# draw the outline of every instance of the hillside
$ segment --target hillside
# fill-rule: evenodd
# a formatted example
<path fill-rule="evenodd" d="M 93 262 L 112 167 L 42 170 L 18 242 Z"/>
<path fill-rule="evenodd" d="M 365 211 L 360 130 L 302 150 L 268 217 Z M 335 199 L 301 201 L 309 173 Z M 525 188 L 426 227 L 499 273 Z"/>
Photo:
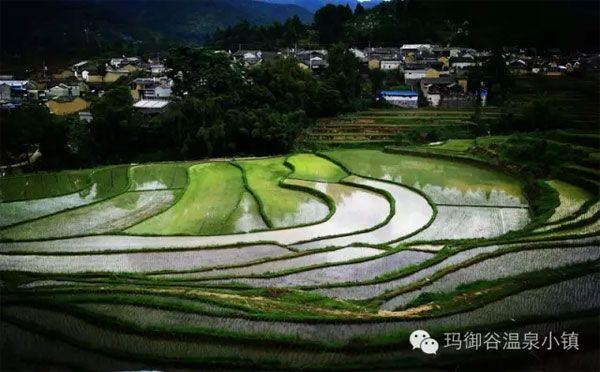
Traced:
<path fill-rule="evenodd" d="M 353 10 L 359 2 L 363 7 L 368 8 L 373 7 L 387 0 L 364 0 L 360 1 L 356 0 L 262 0 L 262 1 L 273 4 L 292 4 L 297 5 L 312 12 L 315 12 L 319 9 L 327 4 L 332 4 L 337 5 L 339 4 L 344 5 L 348 4 Z"/>
<path fill-rule="evenodd" d="M 596 51 L 599 41 L 598 37 L 600 2 L 580 0 L 568 1 L 549 1 L 545 2 L 531 1 L 510 2 L 494 0 L 476 1 L 442 1 L 412 0 L 383 2 L 345 25 L 346 38 L 353 42 L 369 42 L 397 44 L 431 42 L 456 45 L 466 45 L 476 48 L 488 48 L 515 45 L 526 47 L 547 48 L 558 48 L 571 51 L 581 50 Z"/>
<path fill-rule="evenodd" d="M 311 22 L 312 14 L 306 10 L 294 5 L 279 5 L 250 0 L 177 0 L 168 2 L 123 0 L 112 1 L 86 0 L 67 1 L 63 0 L 51 1 L 33 0 L 28 2 L 10 1 L 1 1 L 1 30 L 2 60 L 5 70 L 7 63 L 41 65 L 43 60 L 50 64 L 55 60 L 62 61 L 65 57 L 82 58 L 107 52 L 113 53 L 134 53 L 162 48 L 171 41 L 196 43 L 204 41 L 216 28 L 231 25 L 245 19 L 252 24 L 258 24 L 282 21 L 297 14 L 304 22 Z"/>

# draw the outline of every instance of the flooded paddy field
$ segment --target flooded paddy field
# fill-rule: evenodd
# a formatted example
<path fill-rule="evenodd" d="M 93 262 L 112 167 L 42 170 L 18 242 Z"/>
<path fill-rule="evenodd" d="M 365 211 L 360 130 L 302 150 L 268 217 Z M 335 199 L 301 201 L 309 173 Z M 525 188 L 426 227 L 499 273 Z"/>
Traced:
<path fill-rule="evenodd" d="M 600 311 L 599 281 L 600 258 L 597 196 L 594 191 L 564 179 L 541 180 L 556 193 L 556 205 L 541 218 L 538 202 L 519 178 L 486 166 L 439 158 L 396 154 L 375 150 L 343 149 L 266 158 L 126 165 L 86 170 L 0 178 L 0 316 L 2 348 L 12 355 L 9 362 L 28 367 L 47 365 L 80 369 L 160 369 L 173 363 L 186 368 L 256 368 L 263 369 L 398 366 L 411 368 L 426 360 L 427 355 L 412 351 L 407 338 L 414 329 L 425 329 L 442 340 L 444 331 L 461 331 L 469 328 L 499 331 L 537 326 L 547 330 L 569 325 L 586 336 L 597 322 L 591 315 Z M 444 349 L 438 355 L 440 366 L 452 364 L 456 354 Z M 34 350 L 45 350 L 41 357 L 26 357 Z M 23 342 L 11 346 L 8 340 L 16 336 Z"/>

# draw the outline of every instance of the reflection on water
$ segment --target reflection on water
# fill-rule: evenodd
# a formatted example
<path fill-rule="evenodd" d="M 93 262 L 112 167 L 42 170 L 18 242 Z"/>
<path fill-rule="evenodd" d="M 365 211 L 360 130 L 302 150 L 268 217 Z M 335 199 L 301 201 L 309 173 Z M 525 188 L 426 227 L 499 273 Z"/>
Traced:
<path fill-rule="evenodd" d="M 131 190 L 137 191 L 148 190 L 158 190 L 172 188 L 182 188 L 186 186 L 187 180 L 187 171 L 188 164 L 171 164 L 152 164 L 136 166 L 131 169 Z"/>
<path fill-rule="evenodd" d="M 289 226 L 300 225 L 310 223 L 324 219 L 330 211 L 325 204 L 318 200 L 312 199 L 308 199 L 298 204 L 296 212 L 286 214 L 273 221 L 274 226 Z"/>
<path fill-rule="evenodd" d="M 134 190 L 156 190 L 169 188 L 167 184 L 159 180 L 151 180 L 153 181 L 148 181 L 141 183 L 137 183 L 137 182 L 132 186 Z"/>
<path fill-rule="evenodd" d="M 126 272 L 137 273 L 170 270 L 186 270 L 199 269 L 214 266 L 241 264 L 259 260 L 269 257 L 278 257 L 292 254 L 289 250 L 273 245 L 258 245 L 246 247 L 209 250 L 200 250 L 169 252 L 158 252 L 126 253 L 111 255 L 48 256 L 43 260 L 31 255 L 17 256 L 7 256 L 0 263 L 0 271 L 5 269 L 51 273 L 107 272 Z"/>
<path fill-rule="evenodd" d="M 424 292 L 441 293 L 452 290 L 462 283 L 470 283 L 485 280 L 494 280 L 505 277 L 516 276 L 527 272 L 531 272 L 548 268 L 554 268 L 594 260 L 600 258 L 600 251 L 595 247 L 573 247 L 565 249 L 560 248 L 528 250 L 506 254 L 479 262 L 452 272 L 435 281 L 431 284 L 415 290 L 403 293 L 389 300 L 382 304 L 382 309 L 391 310 L 405 306 Z"/>
<path fill-rule="evenodd" d="M 136 192 L 129 192 L 96 204 L 75 209 L 30 222 L 24 225 L 19 225 L 2 231 L 2 237 L 16 239 L 34 239 L 102 233 L 121 230 L 133 224 L 162 211 L 175 200 L 176 192 L 168 190 L 160 191 Z"/>
<path fill-rule="evenodd" d="M 329 212 L 329 207 L 317 197 L 312 194 L 293 189 L 281 187 L 280 182 L 290 176 L 291 170 L 285 166 L 283 157 L 265 159 L 241 161 L 237 163 L 245 170 L 248 183 L 261 203 L 265 214 L 275 228 L 286 228 L 309 223 L 316 223 L 326 218 Z"/>
<path fill-rule="evenodd" d="M 373 259 L 363 262 L 346 264 L 313 269 L 309 270 L 276 277 L 259 279 L 260 278 L 236 279 L 235 281 L 258 287 L 275 287 L 308 286 L 366 280 L 375 278 L 388 272 L 398 270 L 408 266 L 420 263 L 434 256 L 432 253 L 404 250 L 393 254 Z M 221 280 L 217 282 L 222 282 L 225 280 Z"/>
<path fill-rule="evenodd" d="M 445 204 L 458 204 L 481 205 L 512 206 L 527 205 L 521 185 L 517 180 L 509 176 L 493 170 L 486 169 L 463 163 L 440 159 L 384 153 L 376 150 L 340 150 L 327 153 L 348 167 L 355 173 L 400 183 L 420 189 L 429 195 L 434 202 Z"/>
<path fill-rule="evenodd" d="M 390 194 L 395 201 L 395 213 L 388 223 L 381 227 L 372 231 L 349 236 L 329 239 L 325 239 L 296 246 L 296 248 L 304 249 L 331 246 L 342 246 L 356 243 L 381 244 L 396 240 L 415 231 L 425 225 L 433 217 L 433 210 L 426 200 L 419 194 L 404 187 L 390 183 L 366 179 L 360 177 L 352 176 L 345 179 L 345 181 L 367 186 L 386 191 Z"/>
<path fill-rule="evenodd" d="M 472 238 L 489 238 L 499 236 L 511 231 L 518 230 L 524 227 L 529 221 L 529 211 L 523 208 L 478 207 L 437 206 L 438 213 L 434 221 L 428 228 L 406 240 L 406 242 L 417 241 L 438 240 Z"/>
<path fill-rule="evenodd" d="M 41 217 L 59 212 L 63 210 L 85 205 L 95 201 L 98 195 L 96 182 L 92 186 L 81 191 L 67 195 L 57 197 L 31 200 L 5 203 L 0 203 L 0 227 L 10 225 L 16 223 Z"/>
<path fill-rule="evenodd" d="M 0 226 L 5 226 L 16 223 L 46 216 L 68 209 L 86 205 L 96 201 L 110 197 L 124 191 L 127 185 L 127 166 L 118 166 L 98 169 L 91 173 L 91 178 L 93 183 L 89 186 L 77 192 L 61 196 L 30 200 L 6 203 L 0 203 Z M 43 180 L 37 179 L 37 184 L 42 186 Z M 30 182 L 28 177 L 26 182 Z"/>
<path fill-rule="evenodd" d="M 374 256 L 384 253 L 385 251 L 373 248 L 359 247 L 348 247 L 333 251 L 311 254 L 299 257 L 277 260 L 243 267 L 227 268 L 202 272 L 164 275 L 160 275 L 161 278 L 178 279 L 193 279 L 228 276 L 239 276 L 258 275 L 304 267 L 329 263 L 333 263 Z"/>
<path fill-rule="evenodd" d="M 268 228 L 260 215 L 258 206 L 253 196 L 249 192 L 245 192 L 236 210 L 232 215 L 230 219 L 231 222 L 227 223 L 226 227 L 233 223 L 233 229 L 231 232 L 237 233 L 238 232 L 247 232 L 255 230 L 260 230 Z M 222 231 L 226 233 L 230 231 Z"/>
<path fill-rule="evenodd" d="M 384 197 L 374 192 L 343 184 L 329 184 L 317 186 L 318 182 L 294 180 L 286 180 L 286 183 L 323 188 L 328 195 L 333 198 L 337 206 L 336 211 L 330 219 L 320 224 L 287 229 L 255 232 L 239 235 L 199 236 L 116 236 L 86 237 L 70 239 L 62 239 L 41 243 L 0 243 L 0 249 L 11 250 L 34 249 L 38 251 L 54 251 L 68 249 L 72 251 L 117 250 L 143 248 L 172 248 L 229 245 L 239 243 L 249 243 L 261 241 L 270 241 L 282 244 L 292 244 L 307 240 L 342 234 L 349 234 L 368 229 L 385 221 L 390 212 L 390 205 Z"/>

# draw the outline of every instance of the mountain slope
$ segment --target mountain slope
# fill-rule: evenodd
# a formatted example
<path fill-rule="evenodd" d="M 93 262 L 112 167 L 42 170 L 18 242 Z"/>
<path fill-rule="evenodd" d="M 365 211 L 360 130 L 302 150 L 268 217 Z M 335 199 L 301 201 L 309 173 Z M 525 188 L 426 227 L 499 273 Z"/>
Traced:
<path fill-rule="evenodd" d="M 355 0 L 262 0 L 262 1 L 273 4 L 287 4 L 296 5 L 308 10 L 312 12 L 316 12 L 319 9 L 327 4 L 342 5 L 348 4 L 353 10 L 359 2 L 366 8 L 371 8 L 386 0 L 365 0 L 361 1 Z"/>
<path fill-rule="evenodd" d="M 301 7 L 291 4 L 273 4 L 252 0 L 183 0 L 161 1 L 148 0 L 144 1 L 119 0 L 106 2 L 107 6 L 126 16 L 132 23 L 142 25 L 151 29 L 158 30 L 169 36 L 197 41 L 202 41 L 218 27 L 230 26 L 244 20 L 252 24 L 261 24 L 284 21 L 288 18 L 297 15 L 304 22 L 312 22 L 312 14 Z"/>
<path fill-rule="evenodd" d="M 224 27 L 246 20 L 252 24 L 261 24 L 284 20 L 295 15 L 306 22 L 312 21 L 312 13 L 295 5 L 280 5 L 251 0 L 174 0 L 166 1 L 144 0 L 34 0 L 28 1 L 0 0 L 2 62 L 19 61 L 34 61 L 38 67 L 44 59 L 47 63 L 54 58 L 83 58 L 104 53 L 132 53 L 163 48 L 170 42 L 200 43 L 204 41 L 218 27 Z"/>

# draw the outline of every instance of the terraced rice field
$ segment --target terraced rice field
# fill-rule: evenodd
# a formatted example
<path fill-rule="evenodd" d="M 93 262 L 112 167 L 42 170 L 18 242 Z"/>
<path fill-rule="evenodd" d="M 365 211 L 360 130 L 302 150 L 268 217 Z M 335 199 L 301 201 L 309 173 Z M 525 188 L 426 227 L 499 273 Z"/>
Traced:
<path fill-rule="evenodd" d="M 542 220 L 530 205 L 531 197 L 520 179 L 485 166 L 435 158 L 358 149 L 254 159 L 135 165 L 2 178 L 0 212 L 0 343 L 6 365 L 20 369 L 55 368 L 117 370 L 164 369 L 258 369 L 405 368 L 454 366 L 457 357 L 477 363 L 482 354 L 443 348 L 433 357 L 411 348 L 407 339 L 414 329 L 424 329 L 441 341 L 444 332 L 529 330 L 578 331 L 589 350 L 598 328 L 600 259 L 597 191 L 565 179 L 545 180 L 559 198 L 555 210 Z M 389 118 L 385 112 L 371 112 L 368 119 L 383 125 L 400 125 L 408 120 L 430 121 L 437 112 L 415 118 Z M 444 151 L 465 152 L 474 142 L 449 144 Z M 508 351 L 502 356 L 528 361 L 527 351 Z M 464 113 L 451 113 L 447 120 L 464 119 Z"/>
<path fill-rule="evenodd" d="M 393 144 L 396 136 L 400 134 L 416 128 L 426 129 L 445 128 L 465 128 L 469 126 L 475 109 L 440 109 L 420 109 L 416 110 L 406 109 L 386 109 L 365 111 L 347 115 L 332 119 L 321 119 L 316 126 L 300 140 L 304 142 L 324 144 L 345 144 L 349 143 L 356 144 Z M 481 112 L 481 119 L 494 118 L 501 114 L 497 109 L 487 108 Z"/>
<path fill-rule="evenodd" d="M 124 166 L 115 166 L 117 167 L 100 168 L 89 173 L 89 181 L 80 189 L 60 195 L 57 191 L 51 188 L 38 190 L 31 199 L 14 201 L 6 198 L 0 205 L 0 226 L 6 226 L 54 214 L 59 212 L 104 200 L 125 191 L 128 185 L 128 179 L 127 175 L 128 167 Z M 48 175 L 49 180 L 44 176 L 27 176 L 13 177 L 19 181 L 11 181 L 12 177 L 1 183 L 0 189 L 3 195 L 16 194 L 29 188 L 24 186 L 20 183 L 26 179 L 31 183 L 33 179 L 38 184 L 53 183 L 54 175 Z M 65 186 L 58 189 L 65 191 Z"/>
<path fill-rule="evenodd" d="M 312 223 L 322 220 L 327 217 L 329 211 L 326 204 L 319 198 L 311 194 L 280 186 L 280 182 L 284 180 L 291 172 L 290 168 L 286 167 L 283 158 L 274 158 L 261 160 L 242 161 L 238 163 L 243 172 L 247 186 L 253 191 L 262 208 L 266 220 L 270 222 L 267 225 L 278 228 Z"/>

